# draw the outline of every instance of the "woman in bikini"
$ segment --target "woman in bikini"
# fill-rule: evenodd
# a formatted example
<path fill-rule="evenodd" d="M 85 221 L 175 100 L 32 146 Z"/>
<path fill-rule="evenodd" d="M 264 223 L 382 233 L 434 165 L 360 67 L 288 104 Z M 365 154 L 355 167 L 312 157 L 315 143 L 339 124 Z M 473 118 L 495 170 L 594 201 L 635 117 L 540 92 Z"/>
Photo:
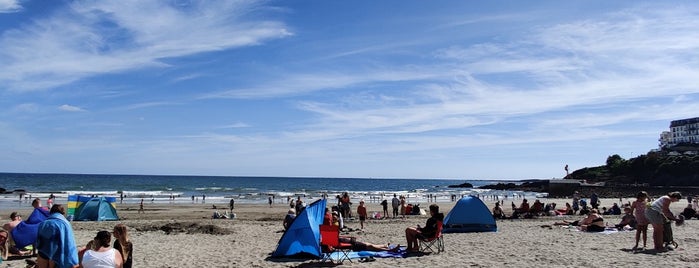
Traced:
<path fill-rule="evenodd" d="M 605 230 L 606 226 L 604 222 L 604 219 L 598 214 L 598 210 L 596 209 L 591 209 L 590 212 L 587 217 L 580 222 L 580 226 L 582 231 L 591 232 L 601 232 Z"/>

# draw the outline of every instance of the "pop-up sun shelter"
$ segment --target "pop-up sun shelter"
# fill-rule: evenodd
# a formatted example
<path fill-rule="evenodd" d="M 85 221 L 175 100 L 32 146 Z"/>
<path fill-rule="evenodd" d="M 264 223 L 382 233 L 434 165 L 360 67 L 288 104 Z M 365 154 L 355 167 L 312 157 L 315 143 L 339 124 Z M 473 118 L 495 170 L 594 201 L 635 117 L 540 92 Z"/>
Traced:
<path fill-rule="evenodd" d="M 319 227 L 323 222 L 327 200 L 325 199 L 319 199 L 306 207 L 295 219 L 287 231 L 282 236 L 275 251 L 273 252 L 272 257 L 282 257 L 301 256 L 305 255 L 310 256 L 320 257 L 321 253 L 320 244 L 320 234 Z"/>
<path fill-rule="evenodd" d="M 467 196 L 460 199 L 455 205 L 446 217 L 444 221 L 444 226 L 443 233 L 454 233 L 477 232 L 493 232 L 497 231 L 496 221 L 485 204 L 479 198 L 472 196 Z"/>
<path fill-rule="evenodd" d="M 99 221 L 118 220 L 117 212 L 113 204 L 116 202 L 116 198 L 112 197 L 99 197 L 69 196 L 69 210 L 68 215 L 72 212 L 71 208 L 74 207 L 73 220 L 80 221 Z"/>

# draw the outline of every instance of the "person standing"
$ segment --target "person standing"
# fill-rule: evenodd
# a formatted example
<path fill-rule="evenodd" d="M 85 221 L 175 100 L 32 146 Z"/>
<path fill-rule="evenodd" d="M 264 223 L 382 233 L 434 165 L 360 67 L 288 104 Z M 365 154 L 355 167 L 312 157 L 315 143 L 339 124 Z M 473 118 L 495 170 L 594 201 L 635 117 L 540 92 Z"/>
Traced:
<path fill-rule="evenodd" d="M 145 213 L 144 210 L 144 199 L 142 198 L 140 202 L 139 207 L 138 213 L 140 214 L 141 213 Z"/>
<path fill-rule="evenodd" d="M 229 203 L 230 211 L 231 215 L 233 212 L 234 207 L 235 203 L 234 199 L 232 197 Z"/>
<path fill-rule="evenodd" d="M 593 192 L 590 197 L 590 204 L 593 209 L 598 209 L 600 203 L 599 201 L 598 194 L 597 196 L 596 192 Z"/>
<path fill-rule="evenodd" d="M 357 208 L 357 213 L 360 221 L 360 225 L 362 230 L 364 229 L 364 223 L 367 218 L 367 211 L 364 200 L 360 200 L 359 206 Z"/>
<path fill-rule="evenodd" d="M 392 210 L 393 208 L 392 214 L 394 219 L 398 216 L 398 212 L 400 204 L 400 200 L 398 199 L 396 194 L 394 193 L 392 201 Z"/>
<path fill-rule="evenodd" d="M 383 211 L 383 218 L 387 218 L 388 216 L 388 209 L 387 211 L 388 206 L 388 202 L 385 198 L 381 203 Z"/>
<path fill-rule="evenodd" d="M 638 248 L 639 242 L 642 235 L 643 247 L 644 249 L 646 247 L 647 235 L 647 229 L 649 222 L 645 215 L 645 211 L 647 207 L 648 201 L 648 194 L 644 191 L 639 191 L 636 196 L 636 200 L 632 202 L 631 207 L 632 213 L 637 223 L 636 229 L 634 250 Z"/>
<path fill-rule="evenodd" d="M 645 210 L 645 215 L 649 222 L 653 227 L 653 233 L 654 249 L 659 252 L 665 252 L 668 250 L 663 247 L 664 224 L 666 220 L 676 221 L 678 220 L 669 209 L 670 203 L 679 201 L 682 197 L 679 192 L 672 192 L 667 195 L 659 198 L 652 202 L 651 206 Z"/>
<path fill-rule="evenodd" d="M 405 196 L 401 195 L 400 198 L 400 212 L 402 219 L 405 219 L 405 215 L 406 213 L 405 209 L 406 205 L 406 200 Z"/>
<path fill-rule="evenodd" d="M 36 267 L 43 268 L 53 267 L 62 268 L 78 267 L 79 263 L 77 250 L 72 227 L 65 217 L 65 208 L 59 204 L 55 204 L 51 209 L 48 219 L 39 224 L 36 245 L 38 252 Z"/>

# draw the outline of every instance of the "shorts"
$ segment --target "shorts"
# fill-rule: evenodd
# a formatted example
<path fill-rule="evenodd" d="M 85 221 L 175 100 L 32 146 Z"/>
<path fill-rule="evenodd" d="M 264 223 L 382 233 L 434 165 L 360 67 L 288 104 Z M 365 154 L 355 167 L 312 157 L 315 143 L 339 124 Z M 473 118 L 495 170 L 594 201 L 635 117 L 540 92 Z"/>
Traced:
<path fill-rule="evenodd" d="M 367 218 L 363 216 L 359 216 L 359 220 L 361 221 L 365 221 L 366 219 Z"/>
<path fill-rule="evenodd" d="M 650 224 L 664 224 L 666 220 L 666 218 L 662 213 L 657 211 L 658 210 L 651 209 L 647 209 L 646 208 L 645 213 L 646 218 Z"/>

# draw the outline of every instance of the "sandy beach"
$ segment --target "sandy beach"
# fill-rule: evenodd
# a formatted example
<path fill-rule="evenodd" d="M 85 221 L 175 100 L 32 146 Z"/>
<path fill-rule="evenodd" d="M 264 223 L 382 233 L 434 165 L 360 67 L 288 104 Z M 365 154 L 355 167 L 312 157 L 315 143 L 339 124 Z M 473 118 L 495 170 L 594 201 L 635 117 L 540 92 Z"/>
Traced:
<path fill-rule="evenodd" d="M 213 212 L 212 205 L 225 209 L 226 204 L 145 204 L 145 214 L 137 213 L 138 205 L 118 205 L 118 212 L 121 220 L 106 222 L 72 222 L 77 243 L 82 246 L 92 239 L 99 230 L 111 230 L 116 223 L 128 225 L 134 245 L 134 267 L 305 267 L 326 266 L 315 260 L 283 259 L 270 259 L 270 255 L 282 234 L 282 220 L 288 207 L 276 204 L 271 208 L 266 205 L 250 204 L 235 205 L 236 219 L 209 219 Z M 657 254 L 651 250 L 632 252 L 635 231 L 627 231 L 608 234 L 586 233 L 563 227 L 550 225 L 555 221 L 580 219 L 582 216 L 552 216 L 533 219 L 498 220 L 498 232 L 478 233 L 444 234 L 446 252 L 403 258 L 378 258 L 373 262 L 346 262 L 341 266 L 356 267 L 562 267 L 628 267 L 668 265 L 674 267 L 694 267 L 699 260 L 699 220 L 688 220 L 685 225 L 673 228 L 675 240 L 679 243 L 679 249 Z M 425 223 L 427 216 L 410 216 L 404 219 L 369 220 L 364 231 L 351 232 L 358 240 L 377 244 L 388 243 L 405 245 L 404 232 L 406 227 Z M 26 267 L 25 259 L 12 259 L 3 262 L 0 267 Z M 672 212 L 679 213 L 686 205 L 686 200 L 672 204 Z M 608 226 L 620 222 L 620 216 L 604 216 Z M 439 203 L 442 211 L 447 214 L 455 203 Z M 380 204 L 369 203 L 368 212 L 381 211 Z M 32 211 L 30 206 L 15 209 L 27 216 Z M 12 210 L 2 210 L 0 214 L 4 223 Z M 346 225 L 359 230 L 359 221 L 349 221 Z M 548 199 L 543 202 L 556 202 L 560 206 L 569 200 Z M 609 206 L 618 200 L 602 199 L 602 206 Z M 510 213 L 509 199 L 505 204 L 506 213 Z M 652 238 L 648 238 L 648 248 L 652 248 Z M 486 201 L 490 208 L 493 201 Z"/>

